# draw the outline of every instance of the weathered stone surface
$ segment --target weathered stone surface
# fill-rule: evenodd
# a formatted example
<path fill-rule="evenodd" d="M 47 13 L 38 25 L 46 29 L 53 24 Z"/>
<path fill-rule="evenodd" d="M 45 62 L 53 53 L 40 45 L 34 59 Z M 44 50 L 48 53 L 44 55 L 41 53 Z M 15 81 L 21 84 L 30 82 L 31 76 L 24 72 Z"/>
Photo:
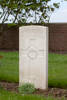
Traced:
<path fill-rule="evenodd" d="M 32 25 L 34 26 L 24 26 L 19 28 L 19 75 L 20 73 L 19 77 L 20 85 L 21 85 L 26 82 L 32 83 L 34 84 L 36 88 L 45 89 L 48 87 L 48 28 L 43 26 L 36 26 Z"/>

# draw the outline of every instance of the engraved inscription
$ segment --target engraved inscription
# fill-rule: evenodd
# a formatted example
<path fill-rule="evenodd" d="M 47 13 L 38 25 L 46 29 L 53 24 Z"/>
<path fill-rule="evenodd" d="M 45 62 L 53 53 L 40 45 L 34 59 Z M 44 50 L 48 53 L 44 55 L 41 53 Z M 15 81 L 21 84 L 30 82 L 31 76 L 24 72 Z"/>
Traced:
<path fill-rule="evenodd" d="M 33 59 L 37 58 L 38 54 L 37 55 L 37 50 L 35 48 L 31 47 L 28 49 L 28 51 L 27 55 L 30 59 L 34 60 Z"/>

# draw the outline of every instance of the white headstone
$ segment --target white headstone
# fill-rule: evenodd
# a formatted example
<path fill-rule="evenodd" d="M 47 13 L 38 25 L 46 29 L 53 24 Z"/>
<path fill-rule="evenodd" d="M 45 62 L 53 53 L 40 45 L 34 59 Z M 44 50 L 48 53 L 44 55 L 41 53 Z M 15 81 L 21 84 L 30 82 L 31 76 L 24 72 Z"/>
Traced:
<path fill-rule="evenodd" d="M 24 26 L 19 28 L 19 82 L 21 86 L 24 83 L 30 83 L 34 84 L 36 88 L 45 89 L 47 89 L 48 85 L 48 28 L 43 26 L 37 26 L 34 25 L 30 26 Z"/>

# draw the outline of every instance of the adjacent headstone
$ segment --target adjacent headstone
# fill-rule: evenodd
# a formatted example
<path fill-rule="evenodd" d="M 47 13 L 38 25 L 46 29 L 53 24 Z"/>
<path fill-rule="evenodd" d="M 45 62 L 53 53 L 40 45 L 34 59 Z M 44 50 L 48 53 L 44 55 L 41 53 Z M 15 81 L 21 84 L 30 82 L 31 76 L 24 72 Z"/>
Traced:
<path fill-rule="evenodd" d="M 19 82 L 21 86 L 24 83 L 30 83 L 34 84 L 36 88 L 45 89 L 47 89 L 48 85 L 48 28 L 43 26 L 37 26 L 34 25 L 30 26 L 24 26 L 19 28 L 19 75 L 20 73 L 19 78 Z"/>

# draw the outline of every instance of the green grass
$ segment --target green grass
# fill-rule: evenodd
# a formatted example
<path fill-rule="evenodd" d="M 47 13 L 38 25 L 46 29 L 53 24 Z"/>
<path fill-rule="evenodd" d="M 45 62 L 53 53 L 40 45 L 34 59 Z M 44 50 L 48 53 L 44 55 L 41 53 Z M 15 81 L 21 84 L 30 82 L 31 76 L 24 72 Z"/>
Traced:
<path fill-rule="evenodd" d="M 60 54 L 49 54 L 49 59 L 48 63 L 49 61 L 48 66 L 49 64 L 48 71 L 48 82 L 50 87 L 56 87 L 67 88 L 67 54 L 64 55 Z M 4 56 L 2 57 L 4 58 L 0 59 L 0 80 L 4 80 L 12 82 L 18 82 L 19 80 L 19 67 L 18 69 L 19 65 L 19 53 L 17 52 L 0 52 L 0 55 Z"/>
<path fill-rule="evenodd" d="M 2 89 L 0 89 L 0 100 L 57 100 L 59 99 L 54 99 L 54 98 L 49 96 L 47 97 L 36 95 L 22 95 L 10 92 L 6 91 Z M 64 100 L 66 99 L 62 99 L 60 100 Z"/>
<path fill-rule="evenodd" d="M 49 54 L 49 65 L 48 63 L 49 67 L 49 72 L 48 70 L 49 74 L 49 86 L 53 87 L 66 88 L 67 88 L 67 54 L 63 55 L 64 54 Z"/>
<path fill-rule="evenodd" d="M 1 59 L 0 60 L 0 80 L 5 80 L 11 82 L 18 82 L 19 80 L 19 53 L 17 52 L 0 52 L 0 57 L 2 54 L 3 58 Z"/>

